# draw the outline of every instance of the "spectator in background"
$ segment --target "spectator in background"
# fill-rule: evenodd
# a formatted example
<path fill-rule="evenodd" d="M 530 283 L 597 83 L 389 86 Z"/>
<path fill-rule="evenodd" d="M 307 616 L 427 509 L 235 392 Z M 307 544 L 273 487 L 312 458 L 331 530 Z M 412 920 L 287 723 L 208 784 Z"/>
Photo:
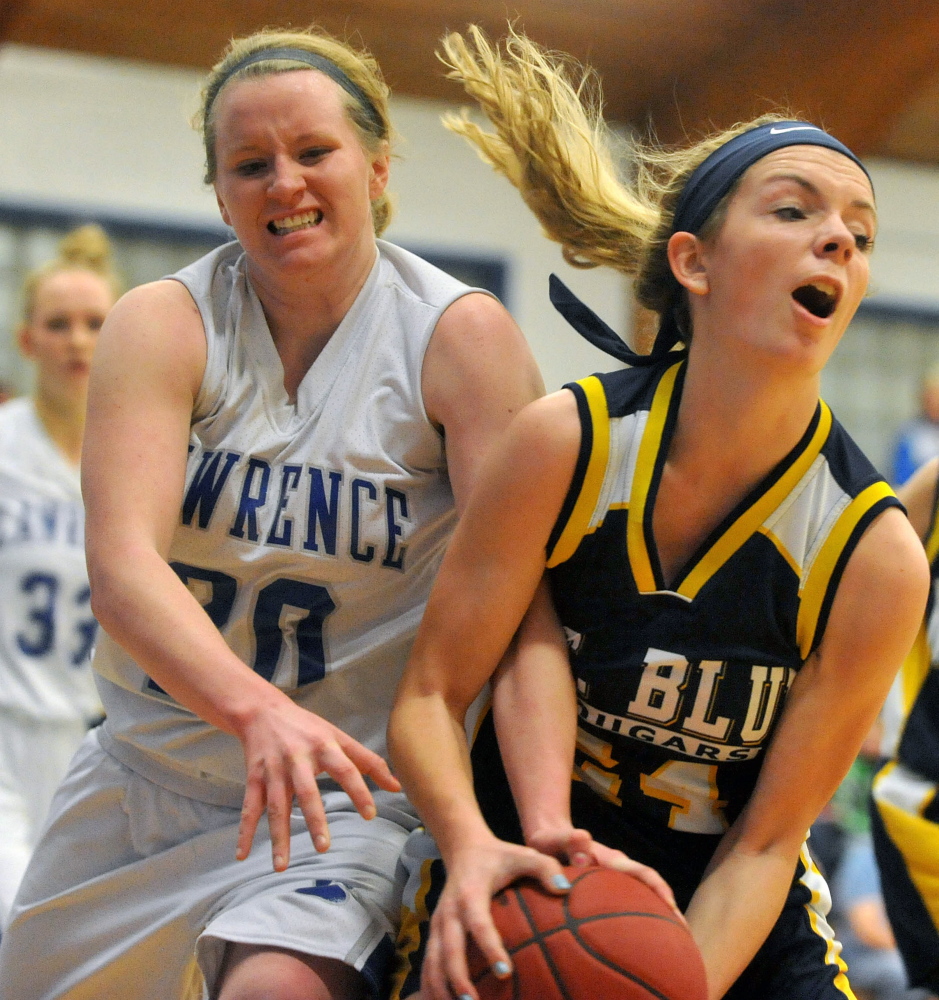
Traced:
<path fill-rule="evenodd" d="M 921 409 L 919 415 L 903 424 L 900 429 L 895 443 L 890 471 L 891 481 L 895 487 L 904 484 L 918 468 L 933 457 L 939 456 L 939 364 L 928 371 L 923 381 L 921 393 Z"/>
<path fill-rule="evenodd" d="M 32 394 L 0 404 L 0 830 L 0 927 L 5 923 L 16 891 L 58 783 L 91 721 L 101 714 L 88 660 L 97 627 L 91 612 L 83 539 L 83 512 L 79 476 L 91 358 L 102 323 L 119 293 L 107 237 L 98 226 L 83 226 L 64 237 L 56 257 L 28 275 L 23 292 L 24 316 L 16 335 L 21 353 L 35 364 L 35 386 Z"/>

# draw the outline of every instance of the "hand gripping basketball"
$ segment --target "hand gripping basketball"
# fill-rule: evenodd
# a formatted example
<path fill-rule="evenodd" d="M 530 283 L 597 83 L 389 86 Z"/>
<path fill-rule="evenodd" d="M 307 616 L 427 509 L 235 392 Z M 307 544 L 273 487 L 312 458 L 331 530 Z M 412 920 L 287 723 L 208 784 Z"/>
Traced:
<path fill-rule="evenodd" d="M 493 919 L 513 962 L 513 973 L 506 979 L 496 979 L 479 949 L 470 941 L 468 949 L 469 971 L 481 1000 L 665 1000 L 707 1000 L 704 963 L 687 927 L 652 889 L 631 875 L 605 867 L 568 868 L 564 870 L 573 887 L 566 895 L 551 895 L 530 878 L 516 881 L 496 895 L 492 904 Z"/>

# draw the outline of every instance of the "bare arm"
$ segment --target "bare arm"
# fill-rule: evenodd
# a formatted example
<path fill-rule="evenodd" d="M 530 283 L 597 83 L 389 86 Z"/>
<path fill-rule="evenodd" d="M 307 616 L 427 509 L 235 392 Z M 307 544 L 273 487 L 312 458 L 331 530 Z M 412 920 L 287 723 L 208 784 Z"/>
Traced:
<path fill-rule="evenodd" d="M 570 843 L 569 790 L 576 722 L 575 703 L 566 652 L 542 581 L 547 543 L 570 483 L 580 444 L 580 426 L 573 394 L 563 391 L 533 403 L 518 416 L 487 459 L 468 506 L 457 527 L 436 582 L 392 714 L 389 733 L 392 758 L 413 803 L 438 844 L 447 869 L 447 885 L 435 911 L 422 980 L 423 1000 L 443 1000 L 453 993 L 476 996 L 465 967 L 465 939 L 471 934 L 492 964 L 509 961 L 489 915 L 491 895 L 522 874 L 533 875 L 549 887 L 562 888 L 560 862 L 530 848 L 497 841 L 483 819 L 474 794 L 464 722 L 467 709 L 492 674 L 522 623 L 512 657 L 500 666 L 496 686 L 501 708 L 500 739 L 526 831 L 536 837 L 540 829 L 552 853 L 562 854 Z M 513 711 L 527 712 L 531 721 L 513 725 Z M 593 845 L 586 834 L 580 842 Z"/>
<path fill-rule="evenodd" d="M 237 855 L 246 857 L 259 817 L 266 808 L 270 819 L 275 868 L 285 868 L 289 859 L 289 814 L 296 794 L 318 848 L 328 847 L 328 831 L 315 776 L 325 769 L 344 786 L 363 815 L 374 814 L 373 801 L 360 771 L 371 775 L 383 788 L 398 788 L 384 761 L 325 721 L 301 708 L 239 660 L 166 561 L 178 519 L 183 490 L 192 410 L 205 367 L 205 339 L 200 316 L 188 292 L 176 281 L 164 281 L 136 289 L 123 298 L 108 317 L 97 346 L 89 395 L 90 402 L 83 457 L 83 488 L 87 509 L 87 552 L 94 611 L 103 628 L 173 697 L 214 726 L 237 737 L 244 747 L 248 781 Z"/>
<path fill-rule="evenodd" d="M 515 415 L 526 405 L 544 394 L 544 384 L 529 347 L 517 325 L 502 305 L 487 295 L 472 293 L 459 298 L 444 313 L 438 322 L 426 351 L 422 376 L 422 389 L 426 411 L 431 421 L 444 433 L 448 469 L 458 513 L 464 510 L 484 457 Z"/>
<path fill-rule="evenodd" d="M 870 525 L 846 567 L 820 648 L 804 664 L 790 690 L 778 730 L 769 748 L 756 789 L 743 813 L 725 836 L 687 911 L 689 924 L 705 958 L 711 1000 L 722 997 L 767 936 L 781 910 L 806 832 L 849 768 L 884 699 L 896 671 L 914 639 L 923 614 L 929 583 L 928 567 L 921 546 L 905 517 L 897 510 L 887 510 Z"/>

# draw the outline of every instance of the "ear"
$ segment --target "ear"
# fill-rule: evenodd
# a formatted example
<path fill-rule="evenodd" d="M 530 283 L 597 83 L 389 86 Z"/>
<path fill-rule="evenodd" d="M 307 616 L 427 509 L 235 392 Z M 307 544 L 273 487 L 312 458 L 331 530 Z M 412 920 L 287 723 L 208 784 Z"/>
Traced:
<path fill-rule="evenodd" d="M 369 185 L 369 197 L 371 201 L 377 200 L 384 192 L 388 182 L 390 170 L 390 154 L 387 142 L 383 143 L 380 153 L 374 157 L 371 163 L 371 169 Z"/>
<path fill-rule="evenodd" d="M 703 242 L 696 236 L 687 232 L 677 232 L 670 237 L 667 250 L 670 267 L 677 281 L 691 294 L 704 295 L 710 290 Z"/>
<path fill-rule="evenodd" d="M 29 323 L 23 323 L 16 329 L 16 341 L 20 351 L 23 356 L 28 359 L 33 357 L 35 352 L 30 334 L 31 329 Z"/>
<path fill-rule="evenodd" d="M 230 217 L 219 193 L 216 187 L 215 192 L 217 204 L 222 218 L 226 225 L 231 226 L 231 222 Z"/>

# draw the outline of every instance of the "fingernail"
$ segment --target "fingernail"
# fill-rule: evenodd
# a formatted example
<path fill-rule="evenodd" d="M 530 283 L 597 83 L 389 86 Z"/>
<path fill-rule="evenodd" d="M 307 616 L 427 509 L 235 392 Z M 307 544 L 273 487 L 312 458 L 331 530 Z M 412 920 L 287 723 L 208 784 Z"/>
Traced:
<path fill-rule="evenodd" d="M 317 851 L 325 851 L 329 845 L 329 840 L 327 836 L 323 835 L 319 835 L 315 837 L 314 843 Z"/>
<path fill-rule="evenodd" d="M 492 968 L 496 976 L 502 977 L 509 976 L 511 969 L 508 963 L 503 961 L 497 961 Z"/>
<path fill-rule="evenodd" d="M 567 878 L 562 874 L 557 874 L 551 877 L 552 884 L 558 889 L 567 890 L 571 888 L 571 884 Z"/>
<path fill-rule="evenodd" d="M 473 1000 L 473 998 L 468 994 L 463 994 L 459 995 L 458 1000 Z"/>
<path fill-rule="evenodd" d="M 282 855 L 278 854 L 274 856 L 274 868 L 282 868 L 284 864 L 284 859 Z"/>

